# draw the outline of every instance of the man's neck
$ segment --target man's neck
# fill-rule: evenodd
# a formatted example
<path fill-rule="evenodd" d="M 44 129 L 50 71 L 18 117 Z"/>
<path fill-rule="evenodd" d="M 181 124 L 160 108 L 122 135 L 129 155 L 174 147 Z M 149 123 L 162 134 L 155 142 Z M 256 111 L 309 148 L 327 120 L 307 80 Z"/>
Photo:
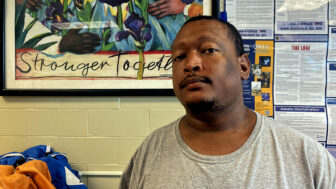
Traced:
<path fill-rule="evenodd" d="M 256 116 L 254 112 L 244 106 L 241 108 L 237 108 L 229 113 L 225 112 L 214 114 L 209 112 L 209 115 L 200 117 L 192 115 L 187 113 L 186 117 L 182 119 L 180 125 L 180 129 L 181 135 L 183 139 L 190 148 L 202 154 L 209 155 L 223 155 L 231 153 L 236 150 L 245 143 L 251 134 L 255 126 L 256 122 Z"/>

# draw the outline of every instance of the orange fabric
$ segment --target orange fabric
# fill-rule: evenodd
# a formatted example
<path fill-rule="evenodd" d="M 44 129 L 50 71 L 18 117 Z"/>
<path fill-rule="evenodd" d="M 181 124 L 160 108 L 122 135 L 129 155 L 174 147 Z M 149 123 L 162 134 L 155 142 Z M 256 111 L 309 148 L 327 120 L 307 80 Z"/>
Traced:
<path fill-rule="evenodd" d="M 14 172 L 14 168 L 13 166 L 5 165 L 0 165 L 0 189 L 24 189 L 37 189 L 36 185 L 35 185 L 31 179 L 24 175 L 20 174 L 13 174 Z"/>
<path fill-rule="evenodd" d="M 14 174 L 14 170 L 13 166 L 4 165 L 0 165 L 0 189 L 56 189 L 51 182 L 51 177 L 46 163 L 42 161 L 38 160 L 34 160 L 26 163 L 16 168 Z"/>
<path fill-rule="evenodd" d="M 0 165 L 0 177 L 4 176 L 8 176 L 12 174 L 13 174 L 14 170 L 14 167 L 10 165 Z"/>

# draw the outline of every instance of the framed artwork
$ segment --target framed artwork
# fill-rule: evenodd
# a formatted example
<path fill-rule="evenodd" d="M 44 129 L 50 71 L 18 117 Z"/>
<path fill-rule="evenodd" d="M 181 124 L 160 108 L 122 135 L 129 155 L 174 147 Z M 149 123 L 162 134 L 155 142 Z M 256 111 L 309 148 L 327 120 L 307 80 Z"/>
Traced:
<path fill-rule="evenodd" d="M 64 96 L 100 95 L 109 96 L 150 96 L 161 95 L 168 96 L 173 95 L 171 76 L 172 65 L 170 47 L 178 31 L 185 21 L 191 17 L 199 15 L 218 15 L 219 9 L 218 1 L 186 0 L 175 1 L 167 0 L 156 1 L 152 0 L 5 0 L 1 2 L 2 15 L 2 40 L 2 58 L 0 90 L 1 95 L 6 96 L 16 95 L 39 96 Z M 167 9 L 163 7 L 171 7 Z"/>

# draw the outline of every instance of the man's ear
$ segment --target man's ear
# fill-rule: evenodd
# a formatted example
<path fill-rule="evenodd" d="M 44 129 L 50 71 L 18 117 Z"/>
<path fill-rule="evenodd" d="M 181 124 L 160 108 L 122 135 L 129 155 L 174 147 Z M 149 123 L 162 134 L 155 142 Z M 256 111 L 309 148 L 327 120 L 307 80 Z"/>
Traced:
<path fill-rule="evenodd" d="M 241 79 L 244 80 L 248 79 L 249 77 L 251 65 L 250 61 L 247 55 L 248 54 L 244 54 L 239 57 L 238 58 L 238 59 L 240 65 L 241 71 L 240 76 L 241 74 Z"/>

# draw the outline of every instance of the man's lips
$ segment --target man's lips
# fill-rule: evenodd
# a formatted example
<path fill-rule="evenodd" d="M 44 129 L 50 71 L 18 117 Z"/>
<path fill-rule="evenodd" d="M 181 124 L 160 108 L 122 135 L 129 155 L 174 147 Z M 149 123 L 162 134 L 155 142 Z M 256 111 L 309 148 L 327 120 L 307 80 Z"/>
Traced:
<path fill-rule="evenodd" d="M 192 75 L 190 77 L 190 75 L 188 76 L 184 79 L 182 81 L 179 85 L 180 89 L 182 89 L 191 84 L 202 82 L 203 83 L 209 83 L 210 85 L 211 81 L 206 77 L 204 77 Z"/>

